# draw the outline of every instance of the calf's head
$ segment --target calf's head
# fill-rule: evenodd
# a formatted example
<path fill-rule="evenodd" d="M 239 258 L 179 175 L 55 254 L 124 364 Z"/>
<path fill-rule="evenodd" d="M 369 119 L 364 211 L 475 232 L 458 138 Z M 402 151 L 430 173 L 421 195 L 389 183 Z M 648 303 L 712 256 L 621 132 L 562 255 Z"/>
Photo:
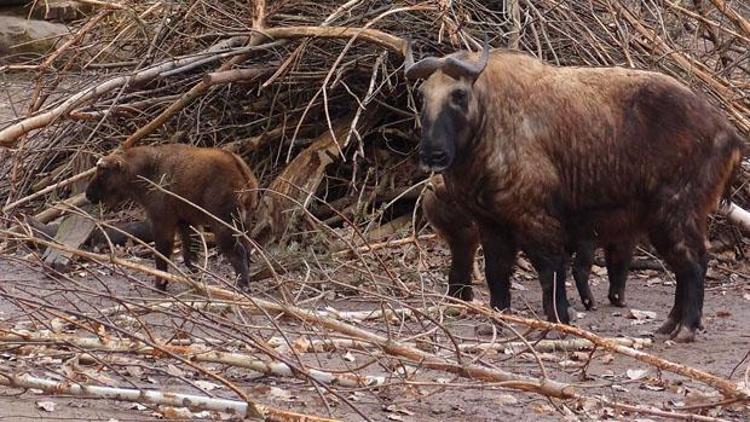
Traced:
<path fill-rule="evenodd" d="M 127 162 L 122 154 L 114 153 L 99 160 L 96 165 L 96 171 L 86 190 L 86 198 L 93 203 L 102 202 L 108 205 L 113 206 L 126 199 L 131 183 L 133 176 L 129 170 Z"/>
<path fill-rule="evenodd" d="M 449 168 L 463 148 L 469 141 L 481 118 L 478 96 L 474 83 L 487 65 L 489 56 L 489 45 L 486 40 L 478 61 L 469 61 L 465 51 L 441 58 L 429 57 L 414 63 L 411 47 L 407 44 L 405 59 L 405 74 L 408 79 L 427 78 L 420 88 L 423 100 L 420 119 L 422 131 L 419 153 L 420 163 L 424 170 L 440 172 Z"/>

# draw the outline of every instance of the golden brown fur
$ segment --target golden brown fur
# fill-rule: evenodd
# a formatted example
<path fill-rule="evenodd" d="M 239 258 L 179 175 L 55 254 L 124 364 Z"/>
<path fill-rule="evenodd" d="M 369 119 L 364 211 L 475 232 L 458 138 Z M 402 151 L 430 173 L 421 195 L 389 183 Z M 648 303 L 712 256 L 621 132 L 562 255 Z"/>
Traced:
<path fill-rule="evenodd" d="M 249 229 L 252 224 L 252 216 L 257 205 L 257 180 L 245 162 L 234 153 L 214 148 L 200 148 L 178 144 L 135 147 L 103 157 L 97 165 L 97 171 L 85 193 L 92 202 L 102 201 L 112 205 L 127 199 L 135 201 L 143 207 L 151 224 L 157 251 L 168 259 L 171 255 L 175 232 L 179 230 L 183 243 L 183 259 L 192 270 L 193 253 L 191 249 L 190 226 L 209 226 L 216 237 L 218 246 L 229 259 L 240 277 L 240 286 L 246 286 L 249 280 L 247 264 L 249 245 L 235 239 L 232 229 L 226 226 L 235 224 L 241 228 Z M 156 257 L 157 268 L 165 271 L 167 266 L 166 260 Z M 157 287 L 166 288 L 166 282 L 157 280 Z"/>

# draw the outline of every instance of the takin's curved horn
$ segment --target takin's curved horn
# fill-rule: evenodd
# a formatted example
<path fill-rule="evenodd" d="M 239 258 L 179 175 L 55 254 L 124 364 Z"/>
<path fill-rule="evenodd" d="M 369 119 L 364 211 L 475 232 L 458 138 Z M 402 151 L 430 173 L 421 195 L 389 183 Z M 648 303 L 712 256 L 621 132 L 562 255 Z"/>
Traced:
<path fill-rule="evenodd" d="M 407 79 L 413 79 L 426 78 L 444 65 L 445 59 L 440 59 L 433 57 L 428 57 L 423 59 L 416 63 L 414 62 L 413 53 L 411 46 L 411 41 L 407 40 L 406 45 L 404 63 L 404 71 Z"/>
<path fill-rule="evenodd" d="M 474 82 L 486 67 L 488 62 L 490 49 L 488 38 L 485 35 L 482 52 L 478 61 L 473 63 L 452 57 L 446 58 L 441 70 L 450 76 L 456 79 L 463 77 L 467 77 Z"/>

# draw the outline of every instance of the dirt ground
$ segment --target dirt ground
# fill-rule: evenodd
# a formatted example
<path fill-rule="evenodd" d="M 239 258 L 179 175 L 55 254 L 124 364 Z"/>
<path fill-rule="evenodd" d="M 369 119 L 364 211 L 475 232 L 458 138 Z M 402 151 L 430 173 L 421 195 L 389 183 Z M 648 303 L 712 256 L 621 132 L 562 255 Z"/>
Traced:
<path fill-rule="evenodd" d="M 372 420 L 436 421 L 482 420 L 594 420 L 610 418 L 630 420 L 636 416 L 604 409 L 593 403 L 553 403 L 543 397 L 483 385 L 434 371 L 421 370 L 406 382 L 402 378 L 377 389 L 336 389 Z M 750 349 L 750 284 L 746 265 L 742 263 L 729 267 L 715 262 L 707 284 L 704 317 L 705 330 L 694 344 L 674 344 L 658 339 L 646 352 L 740 382 L 747 374 Z M 708 387 L 670 373 L 660 373 L 653 368 L 629 358 L 597 350 L 584 371 L 583 367 L 589 352 L 540 353 L 546 369 L 552 379 L 574 384 L 590 395 L 601 394 L 630 403 L 677 408 L 716 401 L 720 398 Z M 89 267 L 77 267 L 66 279 L 46 273 L 28 257 L 0 256 L 0 281 L 2 297 L 45 298 L 44 302 L 69 308 L 74 304 L 81 311 L 107 305 L 105 295 L 81 295 L 81 291 L 109 290 L 115 296 L 146 299 L 154 294 L 146 291 L 151 281 L 140 275 L 113 274 Z M 576 325 L 604 336 L 648 337 L 664 318 L 673 300 L 674 286 L 669 274 L 652 270 L 634 272 L 630 277 L 627 295 L 630 308 L 615 308 L 605 303 L 607 284 L 603 269 L 595 267 L 591 285 L 600 305 L 596 311 L 583 312 L 573 287 L 567 289 L 580 313 Z M 130 403 L 55 397 L 3 388 L 0 392 L 0 419 L 150 420 L 163 416 L 163 409 L 138 407 Z M 208 364 L 204 368 L 217 371 L 245 388 L 260 402 L 309 414 L 326 415 L 326 407 L 315 389 L 305 382 Z M 513 303 L 518 313 L 540 312 L 540 290 L 533 274 L 520 268 L 515 277 Z M 191 392 L 185 384 L 162 373 L 164 362 L 150 359 L 146 375 L 128 377 L 127 370 L 117 374 L 143 388 Z M 481 318 L 470 315 L 445 316 L 444 324 L 458 339 L 491 341 L 490 326 Z M 440 243 L 430 241 L 426 251 L 428 271 L 422 271 L 421 288 L 442 292 L 447 253 Z M 334 352 L 306 354 L 302 360 L 315 367 L 342 370 L 369 360 L 368 352 L 338 350 Z M 512 372 L 535 376 L 541 375 L 537 362 L 528 354 L 515 355 L 492 352 L 481 357 L 481 362 Z M 24 310 L 16 306 L 17 301 L 0 299 L 0 327 L 24 327 L 41 310 L 29 304 Z M 304 307 L 320 309 L 328 305 L 340 310 L 379 309 L 380 303 L 361 301 L 350 293 L 315 299 Z M 345 420 L 364 420 L 340 399 L 323 392 L 333 417 Z M 736 404 L 710 409 L 710 414 L 729 420 L 748 420 L 750 407 Z M 372 365 L 358 373 L 387 375 L 394 360 L 375 355 L 380 365 Z M 20 368 L 34 361 L 34 357 L 4 353 L 0 357 L 3 364 Z M 253 287 L 256 293 L 273 297 L 279 293 L 274 283 L 262 282 Z M 175 322 L 161 318 L 153 321 L 155 329 L 165 332 L 173 330 Z M 58 403 L 53 413 L 39 409 L 39 401 Z M 630 309 L 656 313 L 640 319 L 632 319 Z M 181 366 L 182 376 L 197 380 L 200 375 Z M 278 322 L 293 332 L 299 329 L 294 322 L 282 319 Z M 487 301 L 487 288 L 477 283 L 480 301 Z M 196 326 L 191 329 L 183 325 L 182 329 L 199 336 L 206 329 Z M 170 292 L 174 294 L 184 291 L 183 286 L 171 285 Z M 215 259 L 218 273 L 227 265 L 223 260 Z M 419 332 L 419 326 L 400 327 L 405 332 Z M 217 395 L 233 398 L 226 389 L 218 389 Z M 368 326 L 376 331 L 385 328 L 375 323 Z M 257 319 L 254 326 L 262 327 L 263 319 Z M 410 247 L 404 247 L 403 256 L 408 257 Z M 33 326 L 45 323 L 39 319 Z M 498 336 L 509 335 L 506 330 Z"/>

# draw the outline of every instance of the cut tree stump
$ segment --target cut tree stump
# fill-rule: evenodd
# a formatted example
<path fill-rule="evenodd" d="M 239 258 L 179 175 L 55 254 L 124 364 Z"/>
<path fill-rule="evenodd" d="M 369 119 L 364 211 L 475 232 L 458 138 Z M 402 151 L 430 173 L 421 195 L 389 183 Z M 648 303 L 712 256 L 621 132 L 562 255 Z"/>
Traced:
<path fill-rule="evenodd" d="M 78 215 L 70 215 L 65 217 L 59 227 L 55 236 L 55 241 L 72 248 L 79 248 L 87 239 L 91 234 L 95 227 L 95 222 L 89 218 Z M 71 261 L 72 254 L 58 249 L 48 247 L 45 251 L 43 257 L 45 263 L 55 270 L 61 272 L 65 272 L 68 268 Z"/>

